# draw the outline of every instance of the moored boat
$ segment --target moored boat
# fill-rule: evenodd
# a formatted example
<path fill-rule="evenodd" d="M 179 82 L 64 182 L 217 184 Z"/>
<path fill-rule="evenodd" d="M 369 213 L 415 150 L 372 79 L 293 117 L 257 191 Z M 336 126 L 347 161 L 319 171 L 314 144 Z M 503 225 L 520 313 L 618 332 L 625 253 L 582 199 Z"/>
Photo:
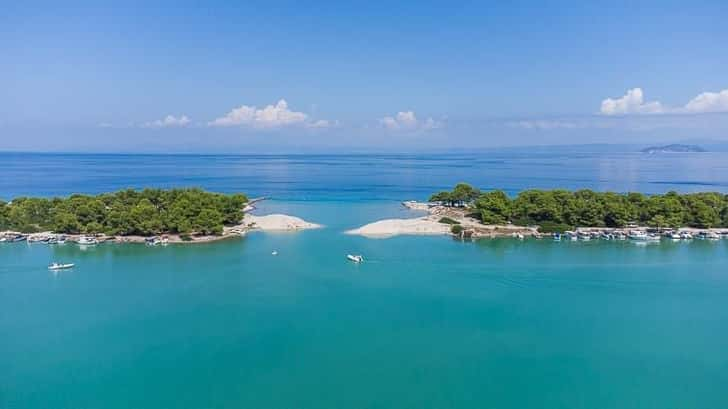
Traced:
<path fill-rule="evenodd" d="M 684 240 L 689 240 L 693 239 L 693 235 L 689 232 L 688 231 L 684 231 L 680 233 L 680 238 Z"/>
<path fill-rule="evenodd" d="M 676 240 L 681 240 L 682 237 L 681 237 L 680 233 L 679 233 L 675 231 L 671 231 L 667 233 L 666 236 L 667 237 L 673 240 L 678 241 Z"/>
<path fill-rule="evenodd" d="M 81 245 L 94 245 L 98 244 L 98 240 L 95 237 L 91 236 L 82 236 L 78 239 L 77 243 Z"/>
<path fill-rule="evenodd" d="M 648 235 L 645 231 L 637 230 L 632 230 L 634 231 L 630 231 L 629 236 L 628 234 L 629 239 L 639 241 L 644 241 L 648 240 Z"/>

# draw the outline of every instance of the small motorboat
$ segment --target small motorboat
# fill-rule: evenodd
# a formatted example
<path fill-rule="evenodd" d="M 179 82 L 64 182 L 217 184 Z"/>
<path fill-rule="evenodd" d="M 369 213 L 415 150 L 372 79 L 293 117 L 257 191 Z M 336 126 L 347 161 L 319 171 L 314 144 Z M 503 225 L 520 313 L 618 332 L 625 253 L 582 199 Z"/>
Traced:
<path fill-rule="evenodd" d="M 278 252 L 275 250 L 271 252 L 271 255 L 274 256 L 278 255 Z"/>
<path fill-rule="evenodd" d="M 705 233 L 705 239 L 710 240 L 718 240 L 721 238 L 720 235 L 712 231 L 709 231 Z"/>
<path fill-rule="evenodd" d="M 648 234 L 644 231 L 635 230 L 630 232 L 628 237 L 632 240 L 643 241 L 649 240 L 648 239 Z"/>
<path fill-rule="evenodd" d="M 356 263 L 360 263 L 364 261 L 364 259 L 362 255 L 353 255 L 349 254 L 346 256 L 348 260 L 349 260 Z"/>
<path fill-rule="evenodd" d="M 80 245 L 94 245 L 98 244 L 98 240 L 94 237 L 92 236 L 80 236 L 77 242 Z"/>
<path fill-rule="evenodd" d="M 552 234 L 552 236 L 554 241 L 561 241 L 561 234 L 557 232 L 556 232 Z"/>
<path fill-rule="evenodd" d="M 56 270 L 69 269 L 74 267 L 74 263 L 66 263 L 66 264 L 54 262 L 48 266 L 49 271 L 50 270 Z"/>
<path fill-rule="evenodd" d="M 651 233 L 647 235 L 647 241 L 651 241 L 656 242 L 661 240 L 661 236 L 659 234 L 653 233 Z"/>

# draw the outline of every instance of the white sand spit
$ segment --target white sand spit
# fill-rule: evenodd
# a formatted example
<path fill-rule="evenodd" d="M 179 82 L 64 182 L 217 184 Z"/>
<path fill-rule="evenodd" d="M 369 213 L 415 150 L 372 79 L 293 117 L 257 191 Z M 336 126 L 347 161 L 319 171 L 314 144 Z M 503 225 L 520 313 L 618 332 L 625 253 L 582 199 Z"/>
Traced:
<path fill-rule="evenodd" d="M 286 231 L 310 229 L 321 228 L 322 226 L 317 224 L 308 222 L 300 218 L 282 214 L 275 214 L 260 216 L 246 214 L 243 222 L 246 226 L 250 226 L 254 229 L 257 229 L 265 231 Z"/>
<path fill-rule="evenodd" d="M 429 217 L 419 217 L 421 218 L 399 219 L 387 219 L 374 222 L 346 232 L 348 234 L 359 235 L 376 238 L 384 238 L 399 235 L 442 235 L 450 233 L 450 226 L 439 222 Z"/>

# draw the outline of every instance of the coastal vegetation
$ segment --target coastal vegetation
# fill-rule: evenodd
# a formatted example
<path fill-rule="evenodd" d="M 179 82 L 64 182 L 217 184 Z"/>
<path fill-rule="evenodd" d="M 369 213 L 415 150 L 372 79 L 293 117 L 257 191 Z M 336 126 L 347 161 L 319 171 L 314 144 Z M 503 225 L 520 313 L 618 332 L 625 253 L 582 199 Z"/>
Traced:
<path fill-rule="evenodd" d="M 238 225 L 243 219 L 243 209 L 249 199 L 243 194 L 219 194 L 192 188 L 164 190 L 160 189 L 128 190 L 96 195 L 75 194 L 65 198 L 41 198 L 21 197 L 8 202 L 0 202 L 0 230 L 10 230 L 28 233 L 43 231 L 71 234 L 83 233 L 87 234 L 132 235 L 179 234 L 187 238 L 192 234 L 217 235 L 222 233 L 224 225 Z"/>
<path fill-rule="evenodd" d="M 452 225 L 460 224 L 460 222 L 456 220 L 446 216 L 439 219 L 439 223 L 447 224 Z"/>
<path fill-rule="evenodd" d="M 482 192 L 466 184 L 460 183 L 453 190 L 436 193 L 430 198 L 430 202 L 438 202 L 445 206 L 466 206 L 470 214 L 485 224 L 539 225 L 542 231 L 561 231 L 580 226 L 587 227 L 625 227 L 632 223 L 660 228 L 675 227 L 694 227 L 699 228 L 728 227 L 728 195 L 716 192 L 710 192 L 681 194 L 674 192 L 656 195 L 647 195 L 640 193 L 597 192 L 586 189 L 571 191 L 559 189 L 551 190 L 526 189 L 513 198 L 500 190 Z"/>

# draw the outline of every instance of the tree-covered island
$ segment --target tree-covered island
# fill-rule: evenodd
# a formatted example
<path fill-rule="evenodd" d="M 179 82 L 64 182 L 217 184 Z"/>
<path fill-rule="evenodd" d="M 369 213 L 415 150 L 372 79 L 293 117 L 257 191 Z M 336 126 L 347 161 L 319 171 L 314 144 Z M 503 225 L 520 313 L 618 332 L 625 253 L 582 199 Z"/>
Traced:
<path fill-rule="evenodd" d="M 694 227 L 701 228 L 728 227 L 728 195 L 715 192 L 681 194 L 674 192 L 655 195 L 634 193 L 597 192 L 586 189 L 571 191 L 559 189 L 551 190 L 526 189 L 513 198 L 500 190 L 482 192 L 465 183 L 460 183 L 451 191 L 442 191 L 431 196 L 429 201 L 452 207 L 462 207 L 484 224 L 493 225 L 510 223 L 521 226 L 538 225 L 541 231 L 563 231 L 578 227 L 602 227 L 621 228 L 633 223 L 641 225 L 662 228 Z"/>
<path fill-rule="evenodd" d="M 207 192 L 200 189 L 189 188 L 167 190 L 155 189 L 134 190 L 130 189 L 96 195 L 75 194 L 64 198 L 40 198 L 20 197 L 8 202 L 0 201 L 0 231 L 9 230 L 27 233 L 46 231 L 69 234 L 104 234 L 114 236 L 150 236 L 159 234 L 202 235 L 221 235 L 224 226 L 237 225 L 242 222 L 244 215 L 243 210 L 249 199 L 243 194 L 224 194 Z"/>

